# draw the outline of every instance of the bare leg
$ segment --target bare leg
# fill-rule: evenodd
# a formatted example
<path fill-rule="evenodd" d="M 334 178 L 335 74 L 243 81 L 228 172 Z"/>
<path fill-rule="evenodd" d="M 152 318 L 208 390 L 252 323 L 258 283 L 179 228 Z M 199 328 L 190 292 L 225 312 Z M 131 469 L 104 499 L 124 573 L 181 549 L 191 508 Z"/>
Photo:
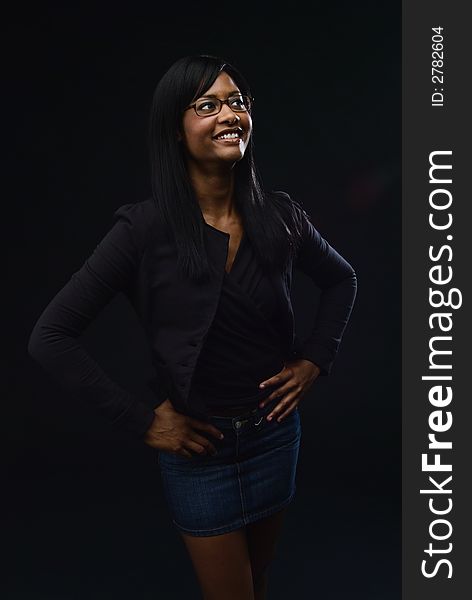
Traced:
<path fill-rule="evenodd" d="M 254 600 L 253 584 L 250 558 L 249 554 L 245 529 L 240 529 L 226 534 L 204 537 L 190 536 L 186 534 L 181 534 L 191 558 L 203 595 L 204 600 Z"/>
<path fill-rule="evenodd" d="M 254 600 L 266 600 L 268 581 L 268 569 L 272 560 L 275 556 L 276 544 L 286 511 L 287 507 L 283 509 L 268 517 L 247 525 L 247 531 L 248 547 L 251 563 L 251 567 L 253 576 L 254 596 Z"/>

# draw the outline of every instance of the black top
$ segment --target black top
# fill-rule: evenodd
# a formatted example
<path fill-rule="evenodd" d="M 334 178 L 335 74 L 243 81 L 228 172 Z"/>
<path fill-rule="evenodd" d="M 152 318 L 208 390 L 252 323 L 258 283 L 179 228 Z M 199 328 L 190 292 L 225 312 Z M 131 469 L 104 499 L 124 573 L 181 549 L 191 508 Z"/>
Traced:
<path fill-rule="evenodd" d="M 279 372 L 283 358 L 279 355 L 274 326 L 285 345 L 285 355 L 309 360 L 321 367 L 321 376 L 330 373 L 354 304 L 357 285 L 354 269 L 319 233 L 301 207 L 284 192 L 275 192 L 292 210 L 301 226 L 301 242 L 296 258 L 288 268 L 262 278 L 244 240 L 230 274 L 226 276 L 224 271 L 230 235 L 207 224 L 204 233 L 209 259 L 215 270 L 214 277 L 204 285 L 187 278 L 179 277 L 175 241 L 160 218 L 152 198 L 120 206 L 114 213 L 111 227 L 82 265 L 52 299 L 40 315 L 32 330 L 27 350 L 59 384 L 89 403 L 115 427 L 140 437 L 149 429 L 154 417 L 153 409 L 169 397 L 176 409 L 184 412 L 199 403 L 190 404 L 190 389 L 196 391 L 199 385 L 223 403 L 248 398 L 262 379 Z M 80 339 L 81 335 L 118 292 L 123 292 L 134 308 L 149 344 L 155 375 L 143 391 L 136 394 L 129 392 L 112 379 L 87 351 Z M 290 294 L 293 268 L 305 273 L 320 290 L 319 301 L 313 301 L 313 324 L 300 341 L 294 334 L 294 319 Z M 224 370 L 225 376 L 218 374 L 217 362 Z M 225 382 L 227 375 L 232 377 L 231 387 Z M 269 285 L 275 290 L 272 298 Z M 245 353 L 237 353 L 242 346 Z"/>
<path fill-rule="evenodd" d="M 282 318 L 273 287 L 255 259 L 251 244 L 243 233 L 230 273 L 225 272 L 217 311 L 202 348 L 193 377 L 189 403 L 192 403 L 192 393 L 196 391 L 207 405 L 253 405 L 271 393 L 271 389 L 259 389 L 259 383 L 282 370 L 284 363 L 283 341 L 276 325 Z"/>

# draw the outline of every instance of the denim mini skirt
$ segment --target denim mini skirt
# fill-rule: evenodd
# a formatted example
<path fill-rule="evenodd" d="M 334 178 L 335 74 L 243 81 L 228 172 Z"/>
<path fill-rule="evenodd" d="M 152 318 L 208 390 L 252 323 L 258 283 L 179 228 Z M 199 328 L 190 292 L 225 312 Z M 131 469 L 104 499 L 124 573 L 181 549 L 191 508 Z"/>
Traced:
<path fill-rule="evenodd" d="M 262 408 L 257 407 L 235 416 L 223 416 L 207 415 L 198 418 L 214 425 L 225 435 L 221 440 L 199 429 L 200 434 L 209 438 L 217 450 L 217 455 L 191 453 L 191 458 L 167 451 L 158 450 L 158 460 L 165 494 L 172 521 L 177 529 L 189 535 L 204 536 L 218 535 L 235 530 L 278 511 L 291 502 L 294 497 L 296 488 L 296 472 L 301 436 L 300 414 L 297 407 L 279 423 L 275 418 L 269 421 L 265 418 L 278 403 L 277 398 Z"/>

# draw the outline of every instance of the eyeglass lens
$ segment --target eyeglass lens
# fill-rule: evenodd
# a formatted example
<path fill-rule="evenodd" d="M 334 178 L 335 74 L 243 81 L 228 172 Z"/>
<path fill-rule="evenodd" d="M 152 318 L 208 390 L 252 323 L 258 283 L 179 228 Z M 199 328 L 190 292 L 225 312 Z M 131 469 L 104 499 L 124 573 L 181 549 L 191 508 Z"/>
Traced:
<path fill-rule="evenodd" d="M 217 113 L 221 110 L 221 106 L 222 104 L 220 100 L 216 98 L 209 98 L 198 100 L 195 106 L 197 114 L 202 116 Z M 231 97 L 228 100 L 229 107 L 236 112 L 244 112 L 250 109 L 250 100 L 248 96 L 243 95 Z"/>

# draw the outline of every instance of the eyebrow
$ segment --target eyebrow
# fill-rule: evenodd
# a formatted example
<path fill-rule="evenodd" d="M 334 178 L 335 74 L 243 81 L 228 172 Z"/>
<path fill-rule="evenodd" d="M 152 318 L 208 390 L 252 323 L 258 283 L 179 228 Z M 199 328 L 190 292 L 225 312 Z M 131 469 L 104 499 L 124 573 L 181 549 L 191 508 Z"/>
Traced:
<path fill-rule="evenodd" d="M 229 98 L 232 95 L 236 94 L 243 95 L 241 94 L 243 93 L 238 90 L 233 90 L 227 93 Z M 207 94 L 200 96 L 200 98 L 216 98 L 218 97 L 214 94 Z"/>

